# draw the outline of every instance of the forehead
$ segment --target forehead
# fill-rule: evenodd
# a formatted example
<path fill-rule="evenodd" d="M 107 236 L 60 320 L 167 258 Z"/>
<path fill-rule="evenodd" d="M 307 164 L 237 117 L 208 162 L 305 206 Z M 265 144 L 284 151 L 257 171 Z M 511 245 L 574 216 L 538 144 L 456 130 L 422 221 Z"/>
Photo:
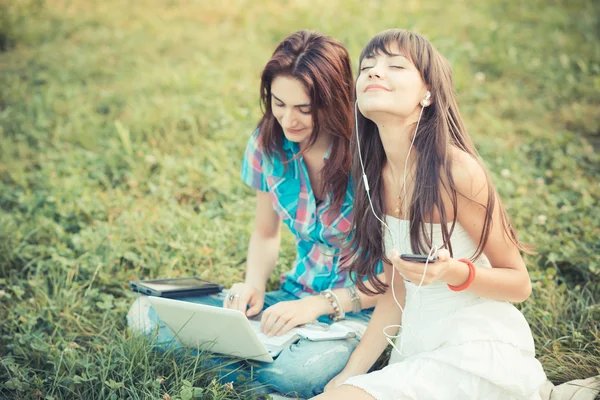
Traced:
<path fill-rule="evenodd" d="M 407 58 L 410 62 L 410 58 L 407 52 L 400 48 L 400 45 L 396 41 L 392 41 L 387 43 L 378 43 L 373 46 L 365 51 L 363 59 L 369 59 L 381 57 L 385 57 L 400 56 L 399 58 Z"/>
<path fill-rule="evenodd" d="M 310 98 L 304 84 L 299 80 L 290 76 L 281 75 L 274 78 L 271 85 L 271 93 L 280 100 L 289 105 L 310 104 Z"/>

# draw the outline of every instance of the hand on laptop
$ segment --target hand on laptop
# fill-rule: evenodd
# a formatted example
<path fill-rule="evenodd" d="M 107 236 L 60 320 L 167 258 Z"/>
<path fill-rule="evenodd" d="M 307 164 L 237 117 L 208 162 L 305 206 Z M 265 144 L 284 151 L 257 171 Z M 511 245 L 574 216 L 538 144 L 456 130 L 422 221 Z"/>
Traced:
<path fill-rule="evenodd" d="M 228 292 L 223 303 L 223 308 L 236 309 L 244 313 L 247 317 L 251 317 L 257 314 L 262 310 L 264 304 L 265 290 L 260 290 L 249 284 L 245 283 L 235 283 Z"/>
<path fill-rule="evenodd" d="M 298 300 L 284 301 L 277 303 L 263 311 L 261 322 L 261 331 L 269 337 L 283 335 L 293 328 L 316 320 L 321 316 L 329 312 L 330 303 L 322 296 L 311 296 Z"/>

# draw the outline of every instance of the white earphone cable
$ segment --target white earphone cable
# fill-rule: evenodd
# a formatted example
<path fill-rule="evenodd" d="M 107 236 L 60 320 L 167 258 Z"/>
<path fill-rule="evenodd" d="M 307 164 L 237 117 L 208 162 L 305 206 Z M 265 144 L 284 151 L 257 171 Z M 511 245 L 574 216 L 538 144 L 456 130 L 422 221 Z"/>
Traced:
<path fill-rule="evenodd" d="M 357 146 L 361 168 L 363 181 L 370 206 L 371 211 L 377 220 L 380 221 L 390 234 L 393 248 L 400 252 L 399 246 L 400 242 L 400 237 L 396 238 L 392 230 L 382 219 L 378 217 L 375 211 L 370 194 L 370 189 L 364 166 L 360 144 L 360 139 L 358 131 L 358 100 L 355 103 L 355 129 L 357 141 Z M 406 328 L 416 339 L 420 340 L 412 331 L 408 325 L 404 323 L 401 325 L 389 325 L 384 328 L 383 332 L 388 342 L 400 355 L 404 355 L 402 351 L 403 344 L 402 333 Z M 405 162 L 403 177 L 403 207 L 404 215 L 407 216 L 406 201 L 407 196 L 406 185 L 406 177 L 408 162 L 414 143 L 422 115 L 425 107 L 422 106 L 414 133 Z M 437 246 L 432 245 L 425 263 L 424 270 L 421 279 L 413 296 L 420 290 L 424 281 L 430 259 L 437 253 Z M 404 309 L 398 300 L 394 289 L 395 267 L 392 266 L 392 276 L 391 287 L 393 298 L 404 316 Z M 390 335 L 385 331 L 390 328 L 399 328 L 397 335 Z M 394 340 L 399 338 L 401 341 L 399 350 L 394 343 Z M 427 95 L 426 99 L 430 98 Z"/>

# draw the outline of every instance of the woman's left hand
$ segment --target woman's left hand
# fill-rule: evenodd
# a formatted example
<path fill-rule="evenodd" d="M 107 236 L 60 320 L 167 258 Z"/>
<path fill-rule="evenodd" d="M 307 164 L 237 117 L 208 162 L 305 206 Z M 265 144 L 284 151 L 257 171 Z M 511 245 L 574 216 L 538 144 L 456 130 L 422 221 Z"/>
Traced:
<path fill-rule="evenodd" d="M 284 301 L 277 303 L 263 311 L 261 322 L 261 331 L 270 337 L 283 335 L 291 329 L 295 327 L 315 320 L 327 312 L 326 307 L 330 307 L 327 300 L 324 297 L 315 295 L 298 300 Z"/>
<path fill-rule="evenodd" d="M 437 254 L 439 259 L 435 262 L 429 262 L 427 265 L 427 271 L 425 272 L 425 263 L 406 261 L 400 258 L 399 254 L 396 250 L 392 250 L 391 259 L 394 267 L 399 273 L 405 279 L 416 285 L 418 285 L 423 278 L 422 286 L 428 285 L 436 281 L 444 279 L 449 270 L 450 262 L 450 252 L 446 249 L 440 249 Z"/>

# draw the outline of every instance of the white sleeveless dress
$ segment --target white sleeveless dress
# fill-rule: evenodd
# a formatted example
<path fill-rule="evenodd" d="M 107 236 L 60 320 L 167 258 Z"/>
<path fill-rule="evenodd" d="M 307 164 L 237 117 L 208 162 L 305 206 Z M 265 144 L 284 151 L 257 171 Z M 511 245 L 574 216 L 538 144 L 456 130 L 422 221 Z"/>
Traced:
<path fill-rule="evenodd" d="M 405 310 L 402 320 L 403 327 L 400 336 L 395 342 L 395 346 L 402 354 L 393 349 L 389 364 L 382 370 L 351 378 L 344 383 L 361 388 L 378 400 L 464 400 L 468 399 L 497 400 L 529 400 L 540 399 L 539 389 L 547 380 L 541 365 L 535 358 L 535 350 L 531 331 L 523 315 L 512 304 L 481 298 L 466 291 L 452 292 L 445 283 L 438 281 L 433 284 L 419 288 L 414 284 L 405 281 L 407 293 Z M 473 255 L 477 246 L 465 230 L 457 223 L 450 239 L 452 244 L 455 259 L 468 258 Z M 408 221 L 398 219 L 388 216 L 386 220 L 392 231 L 399 237 L 401 252 L 409 253 Z M 440 225 L 433 224 L 433 243 L 440 246 L 442 237 Z M 474 264 L 479 268 L 492 268 L 488 260 L 483 253 Z M 385 242 L 388 257 L 392 248 L 392 240 L 386 229 Z M 394 279 L 402 279 L 396 270 Z"/>

